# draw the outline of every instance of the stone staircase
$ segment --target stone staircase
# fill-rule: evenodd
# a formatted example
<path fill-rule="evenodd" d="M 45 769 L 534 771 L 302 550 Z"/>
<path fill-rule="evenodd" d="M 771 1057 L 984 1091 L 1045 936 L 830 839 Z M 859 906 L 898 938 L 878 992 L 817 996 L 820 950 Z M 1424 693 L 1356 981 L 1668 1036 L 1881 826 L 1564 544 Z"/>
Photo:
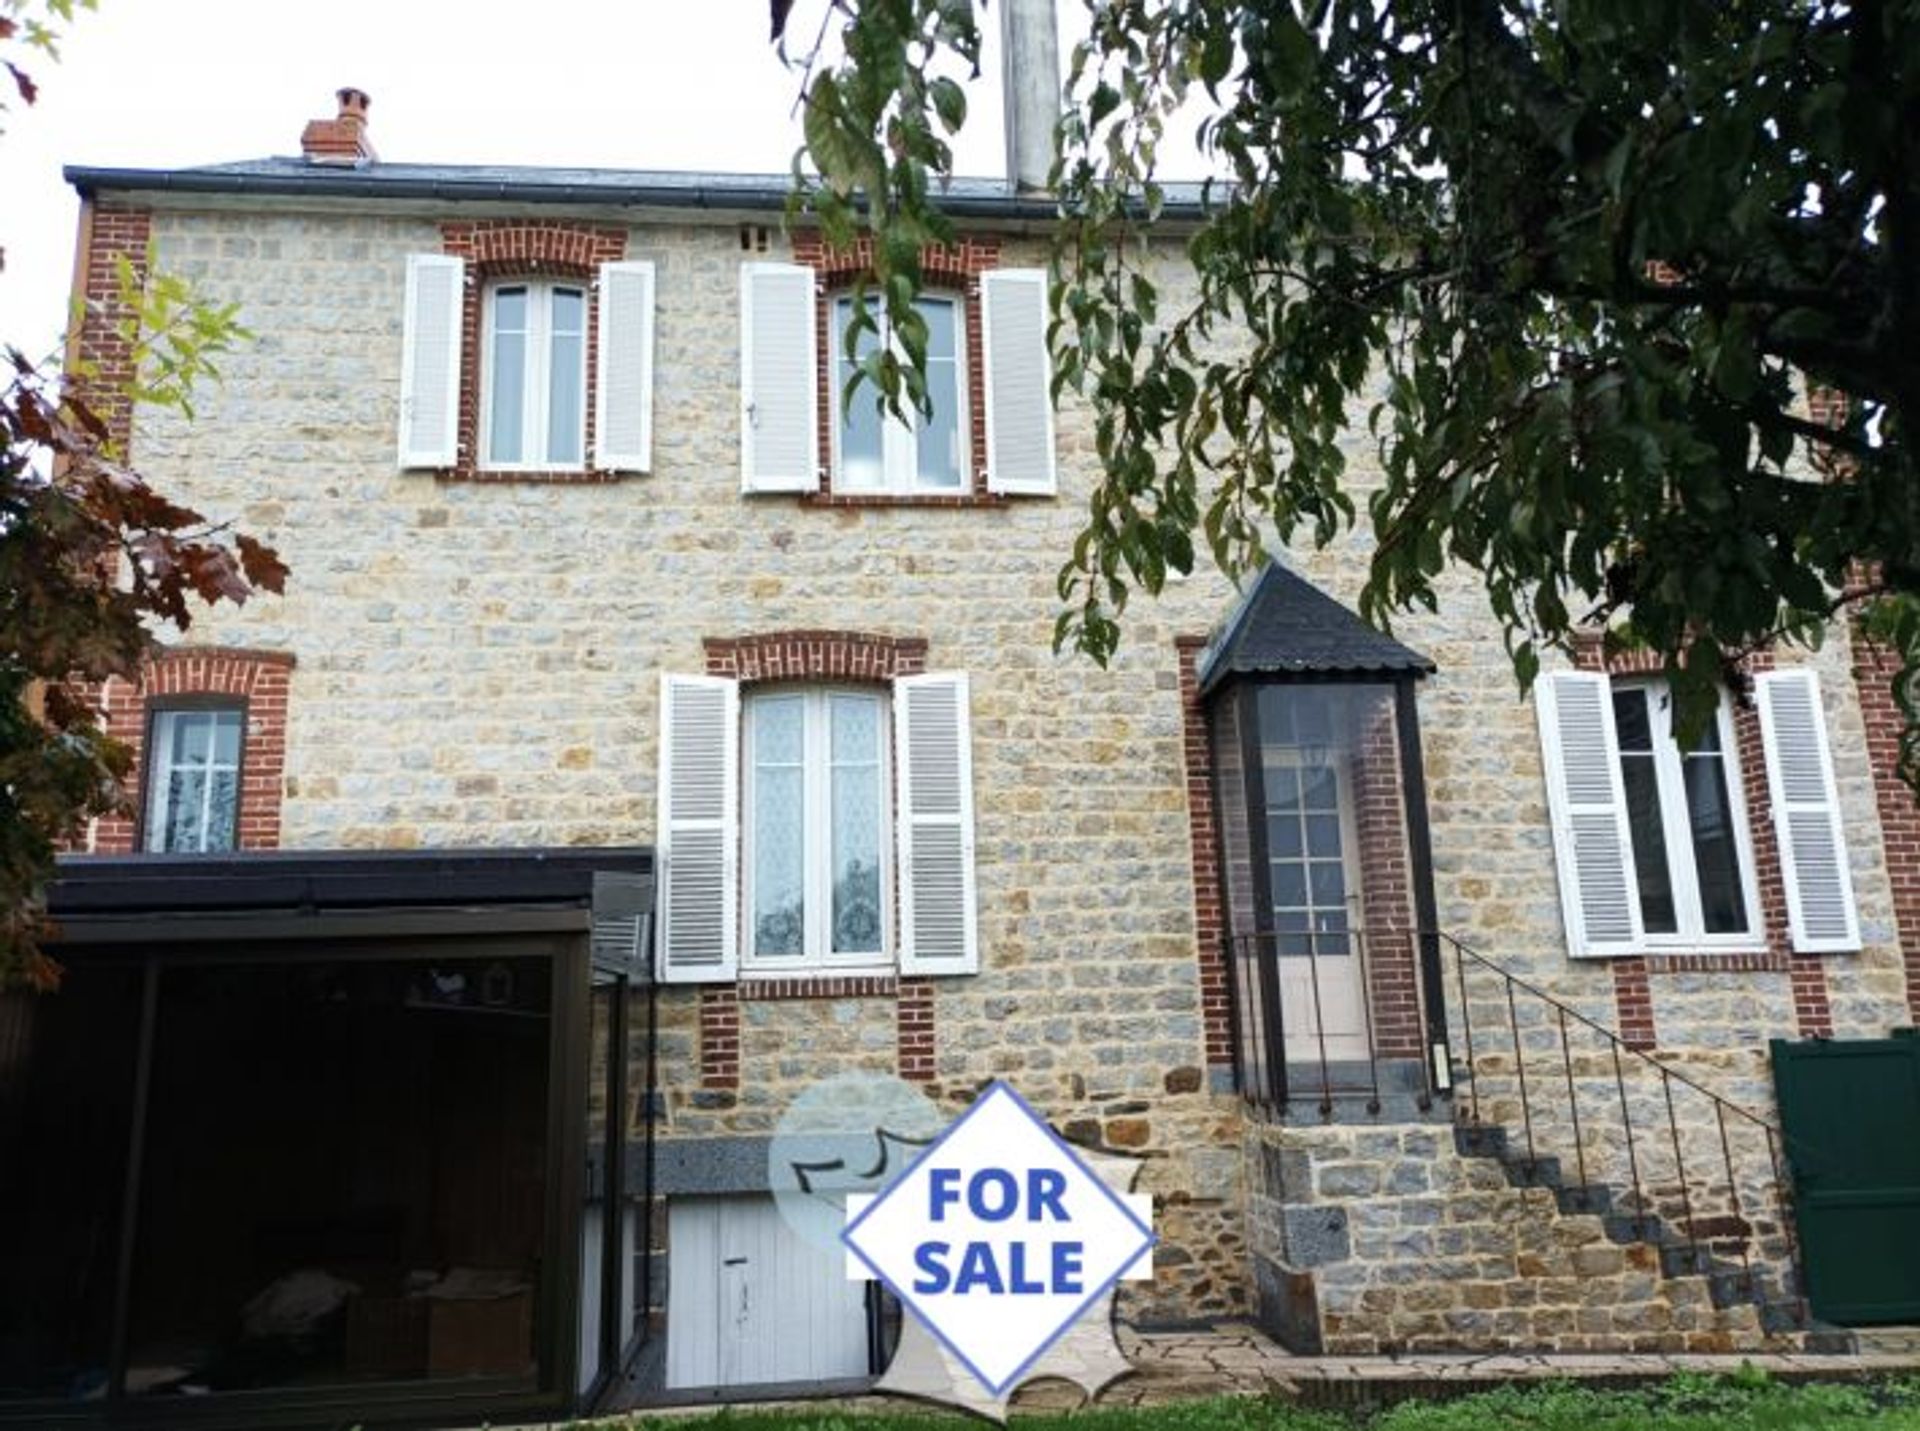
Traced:
<path fill-rule="evenodd" d="M 1462 1122 L 1453 1129 L 1455 1148 L 1463 1155 L 1496 1164 L 1509 1187 L 1548 1191 L 1563 1222 L 1576 1221 L 1582 1232 L 1593 1231 L 1608 1245 L 1629 1250 L 1629 1259 L 1657 1269 L 1664 1282 L 1700 1288 L 1712 1308 L 1731 1314 L 1727 1321 L 1778 1345 L 1766 1349 L 1845 1354 L 1858 1348 L 1853 1332 L 1812 1321 L 1796 1287 L 1797 1271 L 1754 1257 L 1753 1231 L 1742 1219 L 1716 1218 L 1718 1236 L 1690 1235 L 1656 1211 L 1636 1207 L 1607 1184 L 1577 1181 L 1553 1155 L 1529 1155 L 1513 1147 L 1506 1127 Z"/>
<path fill-rule="evenodd" d="M 1298 1353 L 1844 1353 L 1859 1346 L 1856 1333 L 1811 1322 L 1800 1291 L 1798 1251 L 1781 1129 L 1444 935 L 1454 958 L 1452 1087 L 1424 1099 L 1324 1098 L 1312 1107 L 1256 1106 L 1247 1123 L 1248 1239 L 1259 1320 Z"/>

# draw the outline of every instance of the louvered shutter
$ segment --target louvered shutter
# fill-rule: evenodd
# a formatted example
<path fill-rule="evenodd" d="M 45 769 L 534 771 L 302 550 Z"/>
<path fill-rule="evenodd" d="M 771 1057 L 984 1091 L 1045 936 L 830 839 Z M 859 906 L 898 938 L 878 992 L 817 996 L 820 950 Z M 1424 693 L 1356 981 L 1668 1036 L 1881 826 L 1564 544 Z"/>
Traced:
<path fill-rule="evenodd" d="M 895 683 L 894 722 L 897 751 L 898 818 L 897 823 L 902 973 L 913 974 L 966 974 L 978 970 L 968 685 L 966 675 L 948 673 L 899 678 Z"/>
<path fill-rule="evenodd" d="M 1536 688 L 1543 756 L 1569 951 L 1578 958 L 1639 952 L 1644 940 L 1635 866 L 1608 679 L 1595 673 L 1557 673 L 1541 677 Z"/>
<path fill-rule="evenodd" d="M 1856 951 L 1861 944 L 1841 814 L 1817 677 L 1811 670 L 1797 669 L 1762 673 L 1755 678 L 1770 794 L 1772 818 L 1781 860 L 1793 946 L 1797 953 Z"/>
<path fill-rule="evenodd" d="M 603 263 L 599 271 L 595 464 L 606 471 L 646 472 L 650 470 L 653 416 L 655 265 L 645 260 Z"/>
<path fill-rule="evenodd" d="M 809 267 L 777 263 L 747 263 L 741 269 L 742 422 L 742 487 L 747 492 L 789 492 L 818 490 L 819 454 L 816 424 L 819 404 L 814 273 Z"/>
<path fill-rule="evenodd" d="M 435 468 L 455 466 L 458 459 L 458 413 L 464 307 L 464 263 L 458 258 L 435 254 L 415 254 L 407 258 L 398 453 L 401 468 Z"/>
<path fill-rule="evenodd" d="M 734 979 L 737 967 L 739 718 L 737 685 L 721 678 L 666 674 L 662 678 L 660 796 L 658 855 L 660 873 L 659 916 L 659 977 L 662 982 L 708 982 Z"/>
<path fill-rule="evenodd" d="M 980 276 L 986 400 L 986 438 L 989 490 L 999 493 L 1052 496 L 1057 490 L 1050 361 L 1047 343 L 1047 277 L 1043 270 L 1000 269 L 985 272 Z"/>

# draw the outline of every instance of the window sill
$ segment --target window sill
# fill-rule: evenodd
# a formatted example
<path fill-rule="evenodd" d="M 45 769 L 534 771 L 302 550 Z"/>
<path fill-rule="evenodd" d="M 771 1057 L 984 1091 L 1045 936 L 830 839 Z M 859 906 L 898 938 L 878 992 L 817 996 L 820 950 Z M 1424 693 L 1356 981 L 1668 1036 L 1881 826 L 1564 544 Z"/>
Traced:
<path fill-rule="evenodd" d="M 897 972 L 847 972 L 843 973 L 799 972 L 779 973 L 743 970 L 738 980 L 737 997 L 744 1002 L 761 1002 L 804 999 L 895 998 L 900 988 Z"/>
<path fill-rule="evenodd" d="M 437 480 L 497 484 L 594 485 L 618 482 L 639 474 L 603 469 L 538 469 L 461 467 L 434 469 L 430 474 Z"/>
<path fill-rule="evenodd" d="M 1651 948 L 1643 954 L 1649 975 L 1697 973 L 1789 973 L 1792 956 L 1762 947 L 1749 946 L 1741 948 Z"/>
<path fill-rule="evenodd" d="M 981 508 L 1002 509 L 1012 505 L 1009 497 L 1003 494 L 959 493 L 811 492 L 798 494 L 800 505 L 809 507 L 850 508 Z"/>

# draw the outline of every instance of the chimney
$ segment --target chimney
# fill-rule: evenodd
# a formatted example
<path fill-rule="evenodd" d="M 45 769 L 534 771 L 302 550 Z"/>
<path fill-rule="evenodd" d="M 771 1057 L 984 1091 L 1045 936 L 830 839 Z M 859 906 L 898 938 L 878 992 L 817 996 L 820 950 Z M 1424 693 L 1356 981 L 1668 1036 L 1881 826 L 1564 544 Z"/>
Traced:
<path fill-rule="evenodd" d="M 1008 178 L 1019 193 L 1045 192 L 1054 156 L 1053 134 L 1062 109 L 1062 87 L 1057 24 L 1053 0 L 1003 0 L 1001 8 Z"/>
<path fill-rule="evenodd" d="M 309 164 L 351 167 L 362 167 L 376 162 L 377 157 L 369 138 L 367 113 L 370 103 L 369 95 L 358 89 L 349 87 L 337 90 L 338 112 L 334 120 L 318 119 L 307 123 L 301 137 L 302 154 Z"/>

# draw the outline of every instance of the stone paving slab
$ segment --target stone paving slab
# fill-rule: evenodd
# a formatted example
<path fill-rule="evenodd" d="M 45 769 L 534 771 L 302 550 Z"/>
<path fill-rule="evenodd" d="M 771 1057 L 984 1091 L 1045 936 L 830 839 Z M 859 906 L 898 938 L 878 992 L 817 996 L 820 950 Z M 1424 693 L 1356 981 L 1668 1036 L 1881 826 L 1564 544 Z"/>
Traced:
<path fill-rule="evenodd" d="M 1146 1407 L 1206 1397 L 1269 1395 L 1326 1406 L 1359 1404 L 1425 1394 L 1448 1395 L 1515 1381 L 1570 1379 L 1616 1384 L 1663 1379 L 1677 1372 L 1730 1372 L 1748 1364 L 1786 1380 L 1920 1374 L 1920 1328 L 1882 1329 L 1863 1338 L 1869 1349 L 1853 1354 L 1766 1354 L 1744 1355 L 1664 1354 L 1423 1354 L 1398 1357 L 1296 1357 L 1250 1325 L 1227 1323 L 1207 1330 L 1141 1333 L 1125 1326 L 1117 1328 L 1120 1344 L 1135 1364 L 1135 1373 L 1108 1386 L 1092 1403 L 1104 1407 Z M 722 1409 L 903 1413 L 919 1404 L 879 1395 L 855 1395 L 831 1400 L 728 1403 L 634 1411 L 629 1417 L 700 1415 Z M 1013 1402 L 1013 1413 L 1072 1410 L 1088 1404 L 1080 1388 L 1058 1380 L 1024 1386 Z M 598 1424 L 618 1428 L 629 1419 L 616 1416 Z"/>

